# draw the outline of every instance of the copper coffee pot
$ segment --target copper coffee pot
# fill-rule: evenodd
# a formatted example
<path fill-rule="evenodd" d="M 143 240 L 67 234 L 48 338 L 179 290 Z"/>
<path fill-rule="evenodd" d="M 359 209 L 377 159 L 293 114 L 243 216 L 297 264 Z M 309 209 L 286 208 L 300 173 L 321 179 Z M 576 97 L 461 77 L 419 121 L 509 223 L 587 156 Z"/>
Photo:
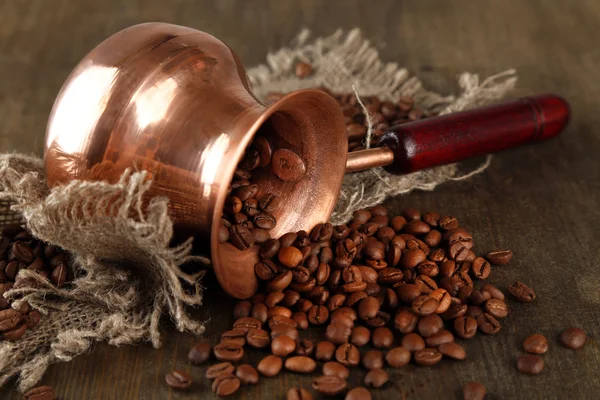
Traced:
<path fill-rule="evenodd" d="M 55 102 L 48 124 L 45 146 L 45 164 L 49 185 L 63 184 L 75 179 L 117 181 L 126 168 L 147 170 L 153 182 L 146 199 L 160 195 L 169 197 L 171 216 L 178 231 L 191 231 L 200 239 L 209 240 L 214 269 L 221 286 L 233 297 L 249 298 L 258 288 L 253 266 L 258 261 L 257 246 L 242 252 L 229 243 L 218 243 L 218 229 L 229 182 L 247 146 L 258 131 L 276 149 L 288 149 L 299 155 L 305 166 L 303 178 L 295 182 L 281 180 L 265 168 L 252 173 L 261 190 L 280 196 L 279 207 L 271 213 L 277 218 L 277 226 L 269 232 L 275 238 L 288 231 L 307 230 L 317 223 L 327 220 L 334 208 L 345 172 L 387 165 L 390 171 L 405 173 L 486 153 L 553 136 L 561 131 L 568 119 L 568 106 L 557 96 L 543 96 L 477 111 L 433 118 L 392 129 L 381 138 L 381 147 L 348 154 L 345 118 L 335 100 L 321 90 L 301 90 L 285 96 L 269 107 L 262 105 L 253 95 L 244 69 L 236 55 L 223 43 L 211 35 L 190 28 L 161 23 L 147 23 L 128 28 L 115 34 L 97 46 L 77 65 L 64 84 Z"/>

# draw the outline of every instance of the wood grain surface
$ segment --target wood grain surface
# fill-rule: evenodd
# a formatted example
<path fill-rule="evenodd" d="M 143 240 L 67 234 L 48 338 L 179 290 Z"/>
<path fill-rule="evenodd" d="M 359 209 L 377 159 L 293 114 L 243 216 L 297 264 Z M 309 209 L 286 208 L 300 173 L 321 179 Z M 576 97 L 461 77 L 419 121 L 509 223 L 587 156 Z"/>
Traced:
<path fill-rule="evenodd" d="M 41 154 L 46 121 L 57 91 L 78 60 L 105 37 L 127 26 L 144 21 L 165 21 L 194 27 L 212 33 L 230 45 L 248 66 L 262 62 L 266 53 L 288 43 L 305 26 L 318 35 L 333 33 L 334 29 L 359 27 L 380 49 L 384 59 L 405 65 L 431 88 L 446 93 L 456 92 L 456 74 L 466 70 L 487 76 L 509 68 L 517 68 L 520 80 L 515 96 L 554 91 L 569 100 L 573 109 L 572 123 L 562 137 L 543 144 L 515 149 L 497 156 L 486 172 L 466 181 L 448 183 L 432 192 L 416 192 L 387 201 L 394 213 L 407 206 L 453 214 L 474 233 L 478 252 L 510 247 L 516 255 L 509 266 L 494 268 L 491 282 L 503 288 L 517 279 L 530 284 L 539 294 L 535 303 L 526 305 L 510 302 L 511 313 L 497 337 L 479 336 L 465 344 L 469 355 L 465 362 L 444 361 L 433 367 L 412 366 L 390 372 L 391 382 L 372 396 L 376 399 L 459 399 L 461 384 L 474 379 L 486 384 L 490 399 L 596 399 L 600 397 L 600 350 L 596 339 L 600 328 L 600 245 L 600 134 L 600 46 L 600 3 L 596 0 L 489 0 L 485 1 L 301 0 L 0 0 L 0 150 Z M 213 399 L 208 382 L 202 378 L 206 369 L 188 366 L 185 355 L 195 338 L 174 331 L 166 322 L 163 348 L 154 351 L 148 344 L 118 348 L 99 343 L 92 352 L 70 362 L 51 366 L 42 382 L 54 386 L 60 399 Z M 196 315 L 208 321 L 205 339 L 213 341 L 231 324 L 232 301 L 224 297 L 214 281 L 207 281 L 206 304 Z M 547 336 L 551 342 L 543 374 L 534 377 L 517 374 L 514 367 L 523 339 L 536 331 Z M 236 395 L 236 399 L 281 399 L 289 386 L 310 386 L 310 377 L 284 373 Z M 579 326 L 591 334 L 587 345 L 577 352 L 558 346 L 556 335 L 568 326 Z M 174 367 L 189 370 L 197 382 L 188 393 L 173 393 L 164 383 L 164 375 Z M 11 382 L 0 390 L 1 399 L 20 399 Z M 359 385 L 365 374 L 359 368 L 351 373 L 351 385 Z M 256 362 L 261 354 L 255 351 L 249 361 Z"/>

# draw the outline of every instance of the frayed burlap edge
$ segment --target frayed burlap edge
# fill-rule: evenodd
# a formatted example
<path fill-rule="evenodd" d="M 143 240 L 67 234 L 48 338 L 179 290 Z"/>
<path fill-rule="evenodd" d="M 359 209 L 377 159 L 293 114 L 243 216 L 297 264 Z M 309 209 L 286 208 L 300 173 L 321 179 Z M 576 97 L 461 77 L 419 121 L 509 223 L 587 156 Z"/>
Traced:
<path fill-rule="evenodd" d="M 462 92 L 458 97 L 441 95 L 424 89 L 420 80 L 410 76 L 407 70 L 396 63 L 386 63 L 380 59 L 377 49 L 372 46 L 369 41 L 363 38 L 359 29 L 355 29 L 346 34 L 340 30 L 328 37 L 310 40 L 310 30 L 303 30 L 289 47 L 285 47 L 267 56 L 267 63 L 248 70 L 248 75 L 258 98 L 265 99 L 269 92 L 289 92 L 305 88 L 324 87 L 335 93 L 349 93 L 354 89 L 358 97 L 375 95 L 386 100 L 396 101 L 400 96 L 412 96 L 415 100 L 416 106 L 429 115 L 445 114 L 482 106 L 504 97 L 515 85 L 517 80 L 515 70 L 508 70 L 488 78 L 480 83 L 477 74 L 462 73 L 457 81 Z M 373 206 L 382 202 L 388 197 L 409 192 L 415 189 L 430 190 L 447 181 L 466 179 L 486 169 L 492 159 L 488 157 L 484 163 L 472 171 L 459 175 L 457 165 L 448 165 L 403 176 L 394 176 L 379 168 L 345 175 L 337 205 L 331 219 L 334 224 L 345 223 L 355 210 Z M 314 68 L 314 74 L 300 80 L 294 73 L 294 66 L 299 61 L 309 62 Z M 367 134 L 366 148 L 370 145 Z"/>
<path fill-rule="evenodd" d="M 28 331 L 21 341 L 0 343 L 0 385 L 13 375 L 20 374 L 19 389 L 25 390 L 37 382 L 49 364 L 56 361 L 66 361 L 88 349 L 94 341 L 102 340 L 114 345 L 130 344 L 141 340 L 150 342 L 157 348 L 160 344 L 159 320 L 163 313 L 168 314 L 179 330 L 200 334 L 204 331 L 203 325 L 191 319 L 185 311 L 185 306 L 202 304 L 200 281 L 203 271 L 193 275 L 182 272 L 179 266 L 188 262 L 210 263 L 205 257 L 190 257 L 191 239 L 178 247 L 169 247 L 172 234 L 172 224 L 167 212 L 167 198 L 155 198 L 144 208 L 143 197 L 150 185 L 145 172 L 126 172 L 117 183 L 73 181 L 67 185 L 48 189 L 45 182 L 42 160 L 20 155 L 0 155 L 0 199 L 14 201 L 12 211 L 20 213 L 34 236 L 44 241 L 60 246 L 73 254 L 75 280 L 65 288 L 57 288 L 46 279 L 29 270 L 20 271 L 18 277 L 32 279 L 33 284 L 9 291 L 5 296 L 14 300 L 16 306 L 25 301 L 45 316 L 35 331 Z"/>

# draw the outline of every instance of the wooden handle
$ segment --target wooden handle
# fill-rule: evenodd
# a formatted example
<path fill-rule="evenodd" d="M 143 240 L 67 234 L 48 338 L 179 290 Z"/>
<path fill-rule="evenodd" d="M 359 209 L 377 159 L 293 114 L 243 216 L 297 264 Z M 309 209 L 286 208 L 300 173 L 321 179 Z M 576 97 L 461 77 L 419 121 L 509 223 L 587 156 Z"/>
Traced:
<path fill-rule="evenodd" d="M 450 114 L 393 127 L 381 137 L 380 146 L 388 146 L 394 153 L 394 162 L 385 167 L 391 173 L 407 173 L 440 165 L 457 162 L 469 158 L 496 152 L 513 147 L 554 137 L 563 130 L 569 119 L 570 110 L 566 100 L 554 95 L 540 95 L 485 108 Z"/>

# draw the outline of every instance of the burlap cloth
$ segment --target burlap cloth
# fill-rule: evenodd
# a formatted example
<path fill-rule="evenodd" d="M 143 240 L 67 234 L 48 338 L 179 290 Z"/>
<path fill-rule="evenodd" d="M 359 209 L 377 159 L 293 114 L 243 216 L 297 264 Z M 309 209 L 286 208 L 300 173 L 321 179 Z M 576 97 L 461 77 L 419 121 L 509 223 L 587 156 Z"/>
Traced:
<path fill-rule="evenodd" d="M 48 189 L 41 159 L 22 155 L 0 154 L 0 224 L 22 220 L 37 238 L 62 247 L 73 254 L 74 282 L 60 290 L 30 270 L 18 272 L 36 279 L 36 285 L 11 290 L 4 295 L 17 303 L 26 301 L 44 315 L 40 325 L 17 342 L 0 342 L 0 386 L 13 375 L 19 375 L 19 390 L 26 390 L 38 382 L 50 363 L 69 360 L 89 349 L 94 341 L 105 341 L 116 346 L 149 340 L 155 348 L 160 346 L 160 321 L 165 316 L 169 317 L 179 330 L 199 335 L 205 330 L 201 322 L 190 319 L 186 307 L 200 306 L 202 302 L 200 279 L 209 261 L 206 257 L 191 257 L 191 241 L 174 248 L 169 247 L 172 231 L 172 223 L 167 212 L 167 198 L 156 198 L 143 210 L 141 198 L 151 183 L 145 179 L 145 172 L 125 173 L 117 184 L 75 181 L 65 186 Z M 430 115 L 453 112 L 479 106 L 503 97 L 516 83 L 515 71 L 507 71 L 487 79 L 480 84 L 477 75 L 466 73 L 460 75 L 458 83 L 462 91 L 458 97 L 441 95 L 425 90 L 420 81 L 396 64 L 381 61 L 377 51 L 356 29 L 346 34 L 340 31 L 329 37 L 309 40 L 309 31 L 302 32 L 290 46 L 268 55 L 266 64 L 249 69 L 248 73 L 257 97 L 264 98 L 269 91 L 286 92 L 303 88 L 323 86 L 334 92 L 345 93 L 355 90 L 358 96 L 376 95 L 393 101 L 402 95 L 412 96 L 417 106 Z M 466 178 L 486 168 L 490 158 L 476 170 L 459 176 L 455 164 L 402 176 L 393 176 L 379 168 L 346 175 L 332 222 L 345 222 L 355 209 L 376 205 L 388 197 L 416 189 L 431 190 L 444 181 Z M 299 79 L 293 74 L 296 61 L 307 61 L 313 65 L 314 72 L 309 78 Z M 198 263 L 200 273 L 185 274 L 179 266 L 191 262 Z"/>

